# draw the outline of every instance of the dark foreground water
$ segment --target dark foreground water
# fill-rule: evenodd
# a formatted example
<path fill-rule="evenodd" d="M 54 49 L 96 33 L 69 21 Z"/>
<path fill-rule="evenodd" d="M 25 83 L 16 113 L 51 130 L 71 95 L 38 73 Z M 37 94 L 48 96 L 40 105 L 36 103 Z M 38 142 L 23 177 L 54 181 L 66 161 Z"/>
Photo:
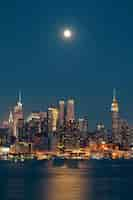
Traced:
<path fill-rule="evenodd" d="M 0 200 L 122 200 L 133 200 L 133 161 L 98 161 L 78 162 L 78 163 L 70 161 L 64 164 L 62 163 L 54 163 L 54 164 L 50 162 L 44 163 L 39 166 L 31 166 L 33 165 L 25 166 L 14 165 L 6 167 L 1 165 L 0 168 Z"/>

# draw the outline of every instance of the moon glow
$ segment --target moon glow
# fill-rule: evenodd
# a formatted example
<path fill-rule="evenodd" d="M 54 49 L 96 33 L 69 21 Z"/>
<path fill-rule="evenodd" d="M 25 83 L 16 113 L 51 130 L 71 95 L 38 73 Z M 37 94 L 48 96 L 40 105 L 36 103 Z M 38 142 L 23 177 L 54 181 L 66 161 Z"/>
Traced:
<path fill-rule="evenodd" d="M 72 37 L 72 31 L 69 29 L 65 29 L 63 33 L 64 38 L 68 39 Z"/>

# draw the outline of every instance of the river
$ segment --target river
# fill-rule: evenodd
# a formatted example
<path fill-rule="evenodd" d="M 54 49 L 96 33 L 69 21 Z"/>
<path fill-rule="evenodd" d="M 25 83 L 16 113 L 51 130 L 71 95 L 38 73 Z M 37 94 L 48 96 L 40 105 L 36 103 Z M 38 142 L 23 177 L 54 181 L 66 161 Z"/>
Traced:
<path fill-rule="evenodd" d="M 44 164 L 37 166 L 18 166 L 18 164 L 14 164 L 13 166 L 4 167 L 6 166 L 0 166 L 0 200 L 122 200 L 133 200 L 133 160 L 113 161 L 100 161 L 81 161 L 77 163 L 70 161 L 67 163 L 54 163 L 48 162 Z"/>

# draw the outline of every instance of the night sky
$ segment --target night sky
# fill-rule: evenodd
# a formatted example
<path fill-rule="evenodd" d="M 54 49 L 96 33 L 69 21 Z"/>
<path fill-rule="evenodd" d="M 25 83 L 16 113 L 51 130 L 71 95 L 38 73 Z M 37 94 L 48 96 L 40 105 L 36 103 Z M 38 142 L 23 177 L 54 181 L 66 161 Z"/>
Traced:
<path fill-rule="evenodd" d="M 128 120 L 131 125 L 133 121 L 133 4 L 132 0 L 96 0 L 90 1 L 74 0 L 70 1 L 40 0 L 22 0 L 16 1 L 12 0 L 2 1 L 0 3 L 0 117 L 3 118 L 11 107 L 16 103 L 17 90 L 22 89 L 24 108 L 26 113 L 32 110 L 46 109 L 48 105 L 57 103 L 60 98 L 67 98 L 71 97 L 75 99 L 76 105 L 77 116 L 88 116 L 90 128 L 93 128 L 97 121 L 103 121 L 106 126 L 110 126 L 110 106 L 112 99 L 112 91 L 115 86 L 120 104 L 121 115 Z M 67 41 L 63 40 L 59 32 L 67 27 L 71 28 L 75 34 L 73 40 Z"/>

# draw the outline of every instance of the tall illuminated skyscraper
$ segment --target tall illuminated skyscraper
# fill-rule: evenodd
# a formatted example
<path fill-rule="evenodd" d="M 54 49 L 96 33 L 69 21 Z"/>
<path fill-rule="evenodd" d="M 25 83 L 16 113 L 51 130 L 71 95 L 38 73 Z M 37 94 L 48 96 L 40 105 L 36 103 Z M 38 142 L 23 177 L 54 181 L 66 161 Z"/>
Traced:
<path fill-rule="evenodd" d="M 58 111 L 57 108 L 48 108 L 48 131 L 51 132 L 55 132 L 57 128 L 58 115 Z"/>
<path fill-rule="evenodd" d="M 9 115 L 8 123 L 9 129 L 9 141 L 13 135 L 14 125 L 13 113 L 12 110 L 10 110 Z"/>
<path fill-rule="evenodd" d="M 60 102 L 59 100 L 59 125 L 61 128 L 64 124 L 65 114 L 65 103 L 62 99 Z"/>
<path fill-rule="evenodd" d="M 17 104 L 14 108 L 13 115 L 13 136 L 17 138 L 18 138 L 18 122 L 19 120 L 24 118 L 23 113 L 23 108 L 21 100 L 21 92 L 19 92 L 19 96 Z"/>
<path fill-rule="evenodd" d="M 75 100 L 71 99 L 67 101 L 67 105 L 66 116 L 66 121 L 69 122 L 69 121 L 73 122 L 75 119 L 75 114 L 74 105 L 74 101 Z"/>
<path fill-rule="evenodd" d="M 120 143 L 121 138 L 120 137 L 119 122 L 120 121 L 119 116 L 119 109 L 118 102 L 116 98 L 116 91 L 114 88 L 113 95 L 113 99 L 111 107 L 112 117 L 112 134 L 113 142 L 116 143 Z"/>

